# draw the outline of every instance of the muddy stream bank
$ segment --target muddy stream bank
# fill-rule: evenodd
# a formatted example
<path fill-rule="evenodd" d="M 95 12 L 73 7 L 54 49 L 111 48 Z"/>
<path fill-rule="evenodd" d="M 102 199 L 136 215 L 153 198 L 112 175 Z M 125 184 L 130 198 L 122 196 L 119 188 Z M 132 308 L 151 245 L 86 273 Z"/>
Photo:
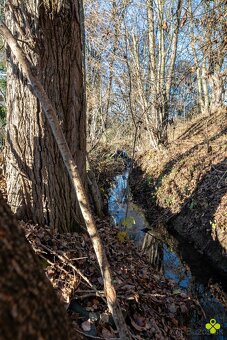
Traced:
<path fill-rule="evenodd" d="M 108 206 L 108 210 L 113 219 L 113 223 L 126 231 L 128 236 L 135 241 L 135 251 L 145 253 L 148 258 L 151 265 L 151 271 L 153 267 L 160 272 L 167 278 L 176 282 L 179 291 L 183 291 L 199 301 L 203 311 L 203 318 L 196 312 L 191 316 L 191 320 L 188 326 L 188 339 L 227 339 L 227 283 L 225 278 L 216 273 L 216 272 L 207 259 L 200 254 L 190 245 L 169 233 L 164 226 L 155 227 L 151 228 L 141 208 L 133 202 L 129 186 L 129 168 L 126 168 L 122 173 L 114 178 L 112 186 L 109 191 Z"/>

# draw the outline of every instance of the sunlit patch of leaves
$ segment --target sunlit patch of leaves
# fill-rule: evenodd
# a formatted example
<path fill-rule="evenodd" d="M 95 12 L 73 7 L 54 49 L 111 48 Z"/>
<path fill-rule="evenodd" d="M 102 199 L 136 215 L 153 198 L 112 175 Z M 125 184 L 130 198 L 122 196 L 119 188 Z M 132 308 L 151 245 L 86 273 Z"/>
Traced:
<path fill-rule="evenodd" d="M 123 243 L 126 239 L 128 234 L 126 231 L 120 231 L 117 233 L 117 237 L 119 241 Z"/>
<path fill-rule="evenodd" d="M 129 216 L 125 218 L 121 223 L 125 228 L 130 228 L 136 223 L 134 218 L 131 216 Z"/>
<path fill-rule="evenodd" d="M 117 237 L 119 241 L 123 243 L 127 238 L 128 236 L 128 230 L 136 223 L 135 219 L 131 216 L 127 216 L 129 217 L 125 217 L 122 221 L 121 224 L 124 228 L 124 230 L 117 233 Z"/>

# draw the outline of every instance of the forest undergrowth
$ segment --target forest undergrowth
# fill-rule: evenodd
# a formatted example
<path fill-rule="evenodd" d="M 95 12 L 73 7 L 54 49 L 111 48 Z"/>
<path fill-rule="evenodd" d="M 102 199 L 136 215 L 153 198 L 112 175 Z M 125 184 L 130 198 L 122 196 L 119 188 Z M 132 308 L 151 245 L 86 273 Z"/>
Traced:
<path fill-rule="evenodd" d="M 96 218 L 97 225 L 110 263 L 116 291 L 133 339 L 187 339 L 187 325 L 191 314 L 195 308 L 202 316 L 202 311 L 197 301 L 180 290 L 173 281 L 165 279 L 160 273 L 152 268 L 145 256 L 139 250 L 135 251 L 134 242 L 126 239 L 122 242 L 117 237 L 118 229 L 113 225 L 106 213 L 103 219 Z M 103 283 L 95 255 L 89 236 L 83 228 L 81 233 L 74 233 L 60 234 L 54 229 L 44 226 L 35 225 L 29 222 L 19 221 L 19 227 L 23 229 L 29 242 L 40 260 L 40 264 L 52 284 L 65 307 L 72 323 L 76 339 L 81 338 L 99 338 L 112 339 L 117 338 L 117 332 L 106 304 L 103 289 Z M 105 147 L 102 152 L 91 156 L 91 164 L 96 170 L 96 174 L 107 211 L 107 200 L 108 190 L 115 175 L 124 169 L 124 162 L 119 158 L 114 158 L 113 148 Z M 1 175 L 1 188 L 4 193 L 5 184 L 3 175 Z"/>
<path fill-rule="evenodd" d="M 206 228 L 205 233 L 220 243 L 225 251 L 226 242 L 226 172 L 227 168 L 226 159 L 226 112 L 220 112 L 211 117 L 198 117 L 186 126 L 179 125 L 175 130 L 175 139 L 167 149 L 157 152 L 141 149 L 137 152 L 130 184 L 135 200 L 144 208 L 150 223 L 154 226 L 161 223 L 170 223 L 174 220 L 175 226 L 180 226 L 183 218 L 185 223 L 193 228 Z M 187 326 L 192 312 L 195 308 L 202 316 L 203 312 L 197 301 L 180 290 L 173 281 L 164 278 L 162 274 L 152 268 L 145 256 L 139 250 L 135 251 L 135 244 L 127 238 L 122 241 L 117 237 L 118 229 L 114 227 L 107 213 L 108 192 L 114 176 L 123 171 L 125 164 L 122 158 L 115 158 L 117 148 L 112 145 L 99 145 L 90 156 L 90 164 L 95 173 L 103 199 L 105 215 L 103 219 L 95 218 L 111 267 L 118 297 L 133 339 L 187 339 Z M 96 337 L 109 339 L 118 337 L 115 326 L 106 304 L 103 289 L 103 283 L 93 248 L 89 236 L 83 228 L 81 233 L 72 233 L 62 234 L 46 226 L 38 226 L 28 222 L 20 221 L 19 225 L 24 231 L 35 252 L 40 259 L 40 263 L 65 307 L 72 322 L 77 338 Z M 187 234 L 191 242 L 196 242 L 193 237 L 199 232 L 198 231 Z M 5 181 L 1 173 L 1 190 L 5 192 Z M 127 149 L 129 145 L 122 145 L 122 149 Z M 188 228 L 184 229 L 182 233 L 188 233 Z"/>

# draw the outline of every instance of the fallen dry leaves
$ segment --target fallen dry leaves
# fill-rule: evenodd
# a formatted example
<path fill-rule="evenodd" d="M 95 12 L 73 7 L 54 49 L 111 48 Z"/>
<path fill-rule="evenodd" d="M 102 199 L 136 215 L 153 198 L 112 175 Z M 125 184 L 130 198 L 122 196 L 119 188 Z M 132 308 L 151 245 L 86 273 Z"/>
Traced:
<path fill-rule="evenodd" d="M 118 230 L 112 227 L 108 218 L 97 221 L 111 266 L 115 285 L 121 306 L 134 339 L 176 339 L 175 335 L 177 330 L 178 339 L 186 339 L 186 327 L 190 312 L 195 308 L 194 302 L 179 289 L 177 295 L 175 283 L 166 279 L 151 267 L 144 256 L 135 247 L 132 241 L 119 242 L 117 235 Z M 92 337 L 111 338 L 117 338 L 117 336 L 112 318 L 107 309 L 103 292 L 103 283 L 89 238 L 86 234 L 80 235 L 76 233 L 66 234 L 51 233 L 50 228 L 21 222 L 21 226 L 25 231 L 27 238 L 40 258 L 41 264 L 45 270 L 47 276 L 57 291 L 62 300 L 67 306 L 75 327 L 78 331 Z M 72 268 L 76 268 L 89 280 L 87 282 Z"/>

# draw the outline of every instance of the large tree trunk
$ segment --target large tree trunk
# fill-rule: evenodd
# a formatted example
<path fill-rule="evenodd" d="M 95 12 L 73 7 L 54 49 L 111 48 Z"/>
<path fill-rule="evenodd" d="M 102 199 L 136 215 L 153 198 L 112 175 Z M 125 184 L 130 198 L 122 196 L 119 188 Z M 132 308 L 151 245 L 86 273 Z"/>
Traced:
<path fill-rule="evenodd" d="M 38 78 L 33 75 L 37 72 L 32 66 L 27 57 L 18 44 L 15 38 L 5 24 L 1 22 L 0 27 L 0 31 L 7 42 L 22 69 L 23 74 L 27 79 L 34 93 L 41 104 L 59 150 L 72 183 L 72 189 L 77 195 L 80 208 L 89 234 L 91 238 L 103 278 L 106 298 L 108 307 L 112 314 L 121 338 L 122 339 L 128 339 L 128 330 L 121 310 L 119 307 L 117 299 L 116 292 L 112 283 L 112 278 L 107 258 L 100 238 L 97 229 L 89 204 L 86 191 L 81 178 L 78 167 L 69 148 L 68 144 L 64 135 L 63 130 L 60 124 L 58 116 L 44 89 L 44 88 Z"/>
<path fill-rule="evenodd" d="M 18 229 L 8 206 L 7 206 L 0 192 L 0 338 L 5 340 L 30 339 L 71 339 L 66 312 L 60 303 L 50 283 L 41 270 L 38 259 L 33 252 L 22 231 Z"/>
<path fill-rule="evenodd" d="M 7 119 L 7 163 L 6 168 L 8 201 L 13 211 L 19 218 L 30 219 L 37 223 L 50 225 L 63 231 L 73 228 L 76 219 L 78 223 L 82 222 L 79 206 L 67 175 L 58 149 L 38 101 L 29 88 L 18 63 L 9 49 L 7 55 L 8 64 L 7 93 L 8 114 Z M 79 1 L 67 0 L 61 1 L 22 1 L 12 0 L 14 7 L 9 9 L 6 14 L 6 22 L 16 37 L 26 42 L 18 42 L 37 69 L 37 76 L 43 85 L 57 112 L 71 152 L 76 160 L 83 183 L 85 184 L 86 172 L 85 112 L 84 108 L 81 35 L 79 15 Z"/>

